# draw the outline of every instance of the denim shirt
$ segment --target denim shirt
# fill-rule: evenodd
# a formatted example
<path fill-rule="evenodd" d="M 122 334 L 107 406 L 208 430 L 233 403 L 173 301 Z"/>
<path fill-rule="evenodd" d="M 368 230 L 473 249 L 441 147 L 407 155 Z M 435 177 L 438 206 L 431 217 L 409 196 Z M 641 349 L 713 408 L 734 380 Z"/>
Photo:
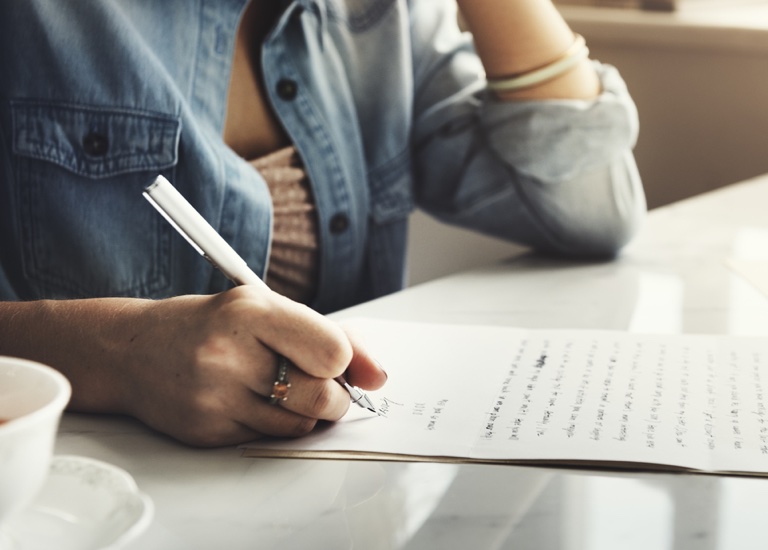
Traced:
<path fill-rule="evenodd" d="M 499 101 L 486 91 L 482 65 L 472 49 L 471 38 L 456 29 L 454 2 L 447 0 L 290 0 L 262 47 L 263 77 L 268 100 L 307 166 L 318 210 L 321 257 L 316 309 L 327 312 L 397 290 L 402 287 L 408 214 L 417 206 L 440 219 L 552 253 L 595 256 L 612 255 L 633 235 L 644 212 L 644 197 L 631 152 L 637 133 L 637 114 L 622 80 L 614 68 L 595 62 L 604 87 L 598 100 Z M 165 175 L 262 277 L 270 250 L 271 201 L 263 178 L 222 141 L 235 34 L 246 0 L 22 0 L 0 4 L 0 298 L 5 300 L 107 296 L 161 297 L 219 292 L 231 284 L 198 255 L 142 197 L 142 189 L 159 174 Z"/>

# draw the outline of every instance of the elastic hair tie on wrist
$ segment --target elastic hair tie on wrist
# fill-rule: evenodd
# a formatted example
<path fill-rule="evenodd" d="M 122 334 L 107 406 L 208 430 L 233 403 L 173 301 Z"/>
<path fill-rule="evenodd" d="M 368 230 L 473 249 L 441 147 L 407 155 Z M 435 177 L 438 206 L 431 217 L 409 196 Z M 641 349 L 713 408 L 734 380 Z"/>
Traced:
<path fill-rule="evenodd" d="M 589 51 L 584 38 L 581 34 L 574 33 L 574 42 L 562 56 L 548 64 L 533 70 L 506 78 L 495 78 L 487 80 L 487 88 L 496 92 L 504 92 L 515 91 L 531 87 L 553 79 L 563 74 L 589 55 Z"/>

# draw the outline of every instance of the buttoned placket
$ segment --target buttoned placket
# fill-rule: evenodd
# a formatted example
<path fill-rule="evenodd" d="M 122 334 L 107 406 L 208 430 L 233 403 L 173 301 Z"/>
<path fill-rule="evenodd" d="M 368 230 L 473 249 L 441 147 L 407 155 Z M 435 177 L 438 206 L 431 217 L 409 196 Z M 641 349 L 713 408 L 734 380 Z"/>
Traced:
<path fill-rule="evenodd" d="M 311 98 L 305 88 L 307 75 L 302 75 L 293 59 L 304 54 L 288 43 L 288 26 L 302 24 L 298 18 L 307 16 L 315 17 L 315 23 L 319 28 L 315 34 L 322 34 L 327 23 L 324 5 L 313 0 L 298 0 L 289 6 L 264 44 L 262 58 L 265 86 L 274 109 L 303 159 L 311 182 L 318 212 L 320 248 L 320 279 L 318 283 L 318 301 L 313 305 L 321 310 L 336 309 L 338 305 L 350 300 L 359 281 L 364 247 L 362 243 L 361 227 L 368 214 L 360 207 L 361 199 L 357 197 L 364 182 L 351 182 L 345 160 L 339 152 L 333 131 L 323 118 L 325 114 L 317 109 L 317 98 Z M 317 38 L 317 48 L 322 51 L 322 38 Z M 310 41 L 315 36 L 305 36 L 305 40 Z"/>

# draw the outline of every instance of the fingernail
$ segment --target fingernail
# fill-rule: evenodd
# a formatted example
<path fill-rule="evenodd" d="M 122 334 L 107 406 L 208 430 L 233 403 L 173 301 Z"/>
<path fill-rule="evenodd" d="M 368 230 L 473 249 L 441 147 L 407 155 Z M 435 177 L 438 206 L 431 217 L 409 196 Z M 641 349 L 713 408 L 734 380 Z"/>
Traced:
<path fill-rule="evenodd" d="M 384 373 L 387 380 L 388 380 L 388 374 L 386 370 L 387 369 L 384 369 L 382 365 L 378 360 L 374 358 L 374 361 L 378 368 Z"/>

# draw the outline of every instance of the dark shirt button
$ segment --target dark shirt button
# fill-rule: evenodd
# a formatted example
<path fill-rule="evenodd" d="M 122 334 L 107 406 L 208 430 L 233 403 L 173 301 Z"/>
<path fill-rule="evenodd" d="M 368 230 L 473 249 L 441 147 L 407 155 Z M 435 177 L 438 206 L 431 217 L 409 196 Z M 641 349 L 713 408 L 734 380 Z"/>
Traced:
<path fill-rule="evenodd" d="M 298 87 L 296 81 L 289 79 L 282 79 L 277 82 L 276 90 L 278 95 L 281 99 L 289 101 L 293 100 L 296 96 L 298 91 Z"/>
<path fill-rule="evenodd" d="M 109 146 L 109 142 L 106 135 L 92 131 L 83 137 L 82 144 L 87 155 L 94 156 L 103 156 L 107 154 Z"/>
<path fill-rule="evenodd" d="M 331 218 L 329 226 L 330 230 L 332 234 L 339 234 L 347 230 L 349 226 L 349 219 L 347 215 L 342 213 L 337 213 Z"/>

